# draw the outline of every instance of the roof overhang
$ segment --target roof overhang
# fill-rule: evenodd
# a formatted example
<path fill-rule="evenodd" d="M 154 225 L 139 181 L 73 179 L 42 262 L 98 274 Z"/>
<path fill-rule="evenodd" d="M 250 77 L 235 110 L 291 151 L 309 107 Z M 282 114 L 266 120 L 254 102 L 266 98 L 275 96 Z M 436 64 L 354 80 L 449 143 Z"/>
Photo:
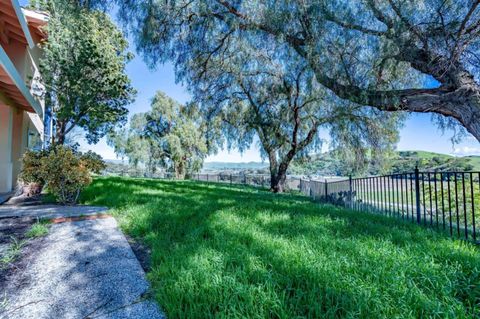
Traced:
<path fill-rule="evenodd" d="M 46 32 L 43 27 L 48 24 L 49 15 L 44 12 L 21 8 L 17 0 L 0 0 L 0 42 L 8 46 L 12 40 L 13 41 L 27 45 L 32 49 L 38 43 L 47 38 Z"/>
<path fill-rule="evenodd" d="M 21 108 L 27 111 L 36 113 L 41 117 L 43 117 L 43 111 L 41 106 L 33 96 L 7 54 L 2 46 L 0 44 L 0 92 L 3 92 L 0 97 L 4 103 Z"/>
<path fill-rule="evenodd" d="M 42 40 L 47 38 L 47 35 L 43 27 L 48 23 L 49 17 L 47 13 L 43 12 L 35 11 L 23 8 L 22 9 L 23 14 L 27 21 L 30 31 L 35 41 L 35 38 Z"/>
<path fill-rule="evenodd" d="M 19 0 L 11 0 L 12 5 L 23 32 L 26 40 L 30 48 L 33 48 L 35 45 L 27 23 L 27 21 L 24 15 L 21 7 L 18 1 Z"/>
<path fill-rule="evenodd" d="M 18 0 L 0 0 L 0 101 L 6 104 L 37 114 L 43 118 L 43 111 L 41 105 L 32 94 L 25 82 L 30 80 L 25 79 L 18 71 L 13 61 L 17 58 L 16 54 L 23 54 L 17 49 L 23 46 L 30 48 L 26 54 L 30 56 L 30 60 L 33 61 L 29 52 L 40 42 L 47 37 L 42 27 L 47 24 L 48 16 L 44 13 L 21 8 L 19 4 Z"/>

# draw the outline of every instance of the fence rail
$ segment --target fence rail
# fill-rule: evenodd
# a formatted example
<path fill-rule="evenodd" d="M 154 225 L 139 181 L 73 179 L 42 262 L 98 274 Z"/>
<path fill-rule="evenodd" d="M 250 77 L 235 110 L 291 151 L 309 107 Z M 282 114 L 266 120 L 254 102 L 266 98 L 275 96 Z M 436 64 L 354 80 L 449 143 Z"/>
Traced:
<path fill-rule="evenodd" d="M 202 173 L 204 174 L 193 174 L 190 179 L 199 181 L 212 182 L 217 182 L 231 184 L 237 184 L 254 186 L 261 187 L 270 187 L 270 176 L 266 175 L 258 174 L 228 174 L 220 173 L 208 174 Z M 297 177 L 291 177 L 291 176 L 287 178 L 285 186 L 286 190 L 299 190 L 301 179 Z"/>
<path fill-rule="evenodd" d="M 317 201 L 341 206 L 354 210 L 381 214 L 398 218 L 445 231 L 452 237 L 470 240 L 476 243 L 480 243 L 480 215 L 480 172 L 420 172 L 417 168 L 414 172 L 388 175 L 357 178 L 348 178 L 341 180 L 308 180 L 295 177 L 288 177 L 286 182 L 285 189 L 299 191 Z M 207 182 L 213 182 L 229 184 L 241 184 L 262 187 L 270 187 L 270 177 L 266 175 L 237 175 L 220 173 L 212 174 L 193 174 L 190 179 Z M 156 178 L 175 178 L 172 174 L 164 173 Z"/>
<path fill-rule="evenodd" d="M 411 173 L 349 179 L 335 182 L 328 182 L 301 180 L 300 191 L 319 201 L 340 205 L 354 210 L 379 213 L 447 231 L 452 237 L 463 238 L 477 243 L 480 238 L 480 217 L 478 213 L 480 209 L 480 172 L 421 172 L 417 170 Z"/>

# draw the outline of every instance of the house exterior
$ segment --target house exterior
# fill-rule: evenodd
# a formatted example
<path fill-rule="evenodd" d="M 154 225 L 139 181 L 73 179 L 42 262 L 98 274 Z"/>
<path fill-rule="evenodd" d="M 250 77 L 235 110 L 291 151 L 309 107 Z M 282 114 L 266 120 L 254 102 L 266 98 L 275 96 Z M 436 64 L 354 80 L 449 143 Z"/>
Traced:
<path fill-rule="evenodd" d="M 47 15 L 21 8 L 17 0 L 0 0 L 0 193 L 10 192 L 15 188 L 21 167 L 21 156 L 29 148 L 41 147 L 45 136 L 44 127 L 44 104 L 41 97 L 43 89 L 38 81 L 40 75 L 38 65 L 41 51 L 37 44 L 47 37 L 42 31 L 42 27 L 47 23 Z"/>

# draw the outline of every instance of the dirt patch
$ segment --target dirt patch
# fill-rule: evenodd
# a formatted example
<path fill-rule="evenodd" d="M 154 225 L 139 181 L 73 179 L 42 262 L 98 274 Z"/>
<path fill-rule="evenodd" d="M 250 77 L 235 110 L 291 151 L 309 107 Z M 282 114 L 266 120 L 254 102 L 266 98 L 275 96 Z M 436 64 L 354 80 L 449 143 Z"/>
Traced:
<path fill-rule="evenodd" d="M 5 244 L 9 244 L 14 236 L 16 238 L 20 240 L 25 239 L 25 234 L 36 221 L 34 218 L 26 217 L 21 218 L 6 218 L 0 219 L 0 245 Z"/>
<path fill-rule="evenodd" d="M 43 246 L 43 238 L 37 238 L 27 239 L 26 234 L 31 227 L 37 220 L 34 218 L 6 218 L 0 219 L 0 257 L 4 256 L 12 243 L 15 241 L 18 243 L 23 243 L 18 254 L 13 261 L 5 265 L 3 264 L 0 265 L 0 298 L 8 295 L 13 292 L 6 291 L 7 286 L 20 287 L 28 283 L 28 278 L 22 275 L 30 263 L 40 251 Z M 9 284 L 11 281 L 15 281 L 14 285 Z M 1 305 L 2 300 L 0 300 Z"/>
<path fill-rule="evenodd" d="M 150 266 L 151 266 L 150 262 L 151 250 L 145 245 L 125 234 L 125 236 L 133 251 L 135 255 L 139 261 L 144 271 L 147 272 L 150 270 Z"/>

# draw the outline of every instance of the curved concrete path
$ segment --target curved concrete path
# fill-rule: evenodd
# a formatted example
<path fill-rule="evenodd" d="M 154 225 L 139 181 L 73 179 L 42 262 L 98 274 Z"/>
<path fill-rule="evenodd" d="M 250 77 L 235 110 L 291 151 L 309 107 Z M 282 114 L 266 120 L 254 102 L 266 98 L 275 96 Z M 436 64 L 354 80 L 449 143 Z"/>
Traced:
<path fill-rule="evenodd" d="M 81 319 L 94 318 L 123 318 L 127 319 L 140 318 L 165 318 L 154 302 L 148 299 L 148 284 L 145 278 L 145 273 L 122 232 L 120 231 L 114 218 L 108 217 L 103 219 L 85 220 L 55 224 L 51 226 L 42 249 L 30 260 L 30 264 L 24 272 L 17 275 L 23 277 L 7 281 L 7 291 L 12 292 L 7 298 L 6 308 L 0 311 L 0 318 L 18 319 L 69 318 Z"/>

